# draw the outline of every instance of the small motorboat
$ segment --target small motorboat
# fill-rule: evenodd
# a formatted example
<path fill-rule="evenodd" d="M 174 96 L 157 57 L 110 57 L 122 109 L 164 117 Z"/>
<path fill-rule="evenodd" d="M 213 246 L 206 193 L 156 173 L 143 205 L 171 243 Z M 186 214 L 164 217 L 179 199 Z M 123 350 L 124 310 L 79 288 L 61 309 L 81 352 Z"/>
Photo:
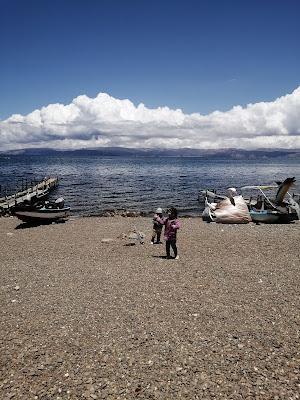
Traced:
<path fill-rule="evenodd" d="M 249 209 L 252 220 L 257 223 L 288 223 L 300 219 L 300 208 L 298 203 L 289 192 L 290 187 L 294 185 L 296 181 L 295 178 L 288 178 L 281 182 L 276 182 L 278 185 L 250 186 L 245 186 L 241 188 L 244 197 Z M 246 190 L 250 190 L 253 194 L 254 190 L 259 193 L 256 197 L 251 196 L 247 199 L 244 194 Z M 267 192 L 276 190 L 276 194 L 267 195 Z"/>
<path fill-rule="evenodd" d="M 51 202 L 47 201 L 38 203 L 32 205 L 28 204 L 23 205 L 16 208 L 14 213 L 18 218 L 24 222 L 32 222 L 30 223 L 39 222 L 48 222 L 55 221 L 69 217 L 70 207 L 64 207 L 64 198 L 58 198 L 55 202 Z"/>
<path fill-rule="evenodd" d="M 257 210 L 253 208 L 251 208 L 249 212 L 253 222 L 260 223 L 278 223 L 289 222 L 288 217 L 288 213 L 283 219 L 283 214 L 278 212 L 279 211 L 267 210 Z"/>

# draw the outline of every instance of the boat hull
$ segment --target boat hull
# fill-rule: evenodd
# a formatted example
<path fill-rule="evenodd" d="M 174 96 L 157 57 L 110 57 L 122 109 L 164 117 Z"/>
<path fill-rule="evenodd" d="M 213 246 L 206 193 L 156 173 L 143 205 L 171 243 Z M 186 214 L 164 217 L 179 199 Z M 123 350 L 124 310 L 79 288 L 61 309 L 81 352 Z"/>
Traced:
<path fill-rule="evenodd" d="M 262 211 L 258 211 L 250 210 L 250 215 L 252 219 L 253 222 L 260 223 L 265 223 L 269 224 L 276 223 L 288 223 L 297 219 L 297 217 L 295 213 L 281 213 L 274 211 L 266 210 Z"/>
<path fill-rule="evenodd" d="M 68 217 L 70 211 L 70 207 L 66 207 L 63 209 L 50 209 L 34 210 L 30 210 L 16 211 L 15 214 L 18 218 L 19 219 L 25 222 L 45 221 L 49 222 Z"/>

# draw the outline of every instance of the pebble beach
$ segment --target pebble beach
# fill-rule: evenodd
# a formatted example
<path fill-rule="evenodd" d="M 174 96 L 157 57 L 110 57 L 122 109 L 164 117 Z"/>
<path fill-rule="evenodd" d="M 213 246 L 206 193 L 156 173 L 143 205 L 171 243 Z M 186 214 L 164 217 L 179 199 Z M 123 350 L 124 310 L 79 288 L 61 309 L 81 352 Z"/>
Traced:
<path fill-rule="evenodd" d="M 165 245 L 150 245 L 152 229 L 151 218 L 116 217 L 71 218 L 66 222 L 27 228 L 14 217 L 0 218 L 0 324 L 0 399 L 260 399 L 295 400 L 300 398 L 300 278 L 300 222 L 286 225 L 228 225 L 206 224 L 198 218 L 183 218 L 177 241 L 180 260 L 165 260 Z M 146 234 L 145 243 L 131 242 L 125 235 L 134 228 Z"/>

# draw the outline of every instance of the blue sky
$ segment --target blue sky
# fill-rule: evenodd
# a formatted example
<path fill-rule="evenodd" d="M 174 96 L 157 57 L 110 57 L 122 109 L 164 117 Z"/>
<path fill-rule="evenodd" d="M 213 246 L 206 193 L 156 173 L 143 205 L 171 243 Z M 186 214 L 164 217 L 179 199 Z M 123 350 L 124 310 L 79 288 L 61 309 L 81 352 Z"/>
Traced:
<path fill-rule="evenodd" d="M 300 0 L 151 0 L 0 0 L 0 150 L 29 147 L 84 148 L 110 146 L 159 148 L 237 148 L 253 149 L 262 148 L 300 148 L 300 44 Z"/>
<path fill-rule="evenodd" d="M 69 104 L 75 96 L 82 94 L 94 97 L 100 92 L 105 92 L 118 99 L 128 98 L 136 104 L 143 102 L 149 109 L 167 105 L 171 108 L 180 108 L 186 113 L 197 112 L 204 114 L 217 110 L 225 111 L 233 106 L 272 100 L 293 91 L 300 83 L 300 26 L 299 22 L 300 4 L 299 0 L 234 0 L 186 1 L 82 0 L 0 0 L 0 45 L 1 51 L 0 74 L 0 119 L 4 119 L 15 113 L 26 114 L 37 108 L 53 103 Z"/>

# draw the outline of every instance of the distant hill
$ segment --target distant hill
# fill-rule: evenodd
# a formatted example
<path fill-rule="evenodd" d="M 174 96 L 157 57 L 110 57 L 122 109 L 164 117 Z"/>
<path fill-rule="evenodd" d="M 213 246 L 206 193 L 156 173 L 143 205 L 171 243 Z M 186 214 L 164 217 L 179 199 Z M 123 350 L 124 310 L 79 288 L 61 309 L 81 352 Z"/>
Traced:
<path fill-rule="evenodd" d="M 139 149 L 112 147 L 108 147 L 106 148 L 70 150 L 58 150 L 46 148 L 42 148 L 15 150 L 0 152 L 0 156 L 8 156 L 22 155 L 29 156 L 45 156 L 60 155 L 71 156 L 75 155 L 92 156 L 123 156 L 138 157 L 142 156 L 151 157 L 194 157 L 224 159 L 240 160 L 280 158 L 284 157 L 300 159 L 300 149 L 291 150 L 289 149 L 266 149 L 254 150 L 232 149 L 225 149 L 205 150 L 185 148 L 179 149 Z"/>

